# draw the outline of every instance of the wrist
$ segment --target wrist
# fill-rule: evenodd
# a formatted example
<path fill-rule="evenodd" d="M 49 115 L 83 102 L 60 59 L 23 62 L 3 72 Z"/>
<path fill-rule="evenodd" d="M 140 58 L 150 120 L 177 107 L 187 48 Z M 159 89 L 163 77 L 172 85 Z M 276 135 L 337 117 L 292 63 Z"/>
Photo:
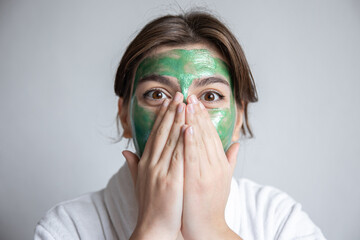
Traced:
<path fill-rule="evenodd" d="M 206 237 L 206 239 L 213 240 L 223 239 L 224 240 L 241 240 L 243 239 L 239 236 L 226 225 L 226 227 L 220 228 L 216 230 L 212 233 Z"/>
<path fill-rule="evenodd" d="M 196 232 L 196 235 L 191 236 L 187 236 L 187 239 L 196 240 L 216 240 L 220 239 L 227 240 L 243 240 L 237 234 L 230 229 L 226 223 L 221 225 L 216 225 L 216 227 L 211 227 L 207 228 L 202 231 L 201 230 Z"/>
<path fill-rule="evenodd" d="M 163 228 L 159 228 L 141 225 L 137 226 L 136 227 L 130 238 L 130 240 L 163 240 L 176 239 L 177 233 L 176 234 L 170 233 L 172 232 L 167 231 Z"/>

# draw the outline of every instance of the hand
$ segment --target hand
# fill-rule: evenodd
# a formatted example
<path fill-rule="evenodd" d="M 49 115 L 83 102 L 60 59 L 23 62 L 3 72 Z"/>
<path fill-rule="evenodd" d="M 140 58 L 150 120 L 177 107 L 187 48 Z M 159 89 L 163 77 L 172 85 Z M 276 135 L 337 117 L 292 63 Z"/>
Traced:
<path fill-rule="evenodd" d="M 223 149 L 222 143 L 205 107 L 197 100 L 195 96 L 190 96 L 186 110 L 186 122 L 189 127 L 185 130 L 184 137 L 184 152 L 185 162 L 183 219 L 182 220 L 182 234 L 185 239 L 240 239 L 237 235 L 230 230 L 225 221 L 225 209 L 230 190 L 231 179 L 236 162 L 236 157 L 239 147 L 238 143 L 232 144 L 226 154 Z"/>
<path fill-rule="evenodd" d="M 135 186 L 139 209 L 137 224 L 131 239 L 176 239 L 181 228 L 181 221 L 183 198 L 183 183 L 184 179 L 183 172 L 183 134 L 181 134 L 181 128 L 185 122 L 185 105 L 183 102 L 183 95 L 178 92 L 170 104 L 168 98 L 164 101 L 160 109 L 142 156 L 140 160 L 134 153 L 127 151 L 123 152 L 130 169 Z"/>

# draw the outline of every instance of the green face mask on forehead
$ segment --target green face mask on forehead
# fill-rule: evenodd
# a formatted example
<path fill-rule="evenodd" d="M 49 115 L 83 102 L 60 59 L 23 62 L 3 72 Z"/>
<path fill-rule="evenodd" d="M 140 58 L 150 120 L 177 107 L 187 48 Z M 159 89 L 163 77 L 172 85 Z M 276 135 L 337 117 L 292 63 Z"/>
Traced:
<path fill-rule="evenodd" d="M 210 117 L 219 135 L 225 152 L 230 145 L 236 117 L 235 110 L 235 104 L 233 94 L 233 85 L 229 71 L 225 62 L 218 58 L 214 58 L 209 50 L 205 49 L 193 49 L 189 50 L 179 49 L 173 49 L 166 52 L 145 58 L 139 65 L 135 74 L 134 85 L 130 105 L 130 115 L 132 130 L 134 144 L 138 155 L 141 156 L 144 150 L 148 138 L 156 118 L 156 113 L 139 105 L 135 93 L 138 82 L 141 78 L 153 75 L 171 76 L 177 79 L 180 88 L 185 100 L 188 98 L 188 91 L 194 80 L 208 77 L 221 76 L 228 81 L 231 88 L 230 105 L 225 108 L 218 108 L 208 109 Z"/>

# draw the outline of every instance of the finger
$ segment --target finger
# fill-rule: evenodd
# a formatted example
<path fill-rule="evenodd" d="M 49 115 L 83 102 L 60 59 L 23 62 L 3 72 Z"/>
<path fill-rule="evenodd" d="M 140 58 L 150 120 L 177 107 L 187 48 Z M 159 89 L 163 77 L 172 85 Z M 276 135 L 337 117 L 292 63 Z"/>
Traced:
<path fill-rule="evenodd" d="M 151 157 L 150 155 L 151 160 L 149 164 L 155 165 L 158 161 L 164 149 L 164 147 L 170 133 L 170 130 L 173 124 L 175 116 L 176 109 L 178 104 L 182 102 L 183 98 L 183 95 L 179 92 L 177 92 L 172 102 L 170 103 L 166 112 L 158 127 L 154 136 L 152 149 L 151 150 Z"/>
<path fill-rule="evenodd" d="M 214 141 L 217 146 L 220 142 L 221 147 L 222 146 L 221 141 L 219 137 L 216 129 L 213 123 L 210 118 L 209 114 L 207 110 L 200 100 L 199 102 L 198 99 L 193 95 L 190 96 L 190 102 L 194 102 L 199 104 L 197 105 L 199 110 L 195 111 L 199 114 L 194 115 L 196 116 L 199 123 L 201 123 L 200 126 L 204 126 L 205 127 L 201 129 L 204 131 L 204 135 L 202 135 Z"/>
<path fill-rule="evenodd" d="M 206 138 L 213 139 L 212 136 L 217 135 L 217 132 L 214 125 L 211 120 L 207 110 L 203 104 L 194 96 L 196 95 L 192 95 L 188 98 L 190 103 L 194 103 L 195 113 L 193 121 L 197 122 L 200 127 L 204 127 L 200 129 L 202 132 L 201 136 L 208 137 Z"/>
<path fill-rule="evenodd" d="M 203 104 L 196 99 L 197 103 L 193 106 L 195 107 L 194 121 L 198 129 L 199 135 L 204 145 L 204 149 L 206 150 L 208 156 L 208 160 L 209 164 L 213 164 L 217 162 L 219 162 L 215 159 L 219 159 L 222 149 L 221 147 L 220 149 L 217 143 L 216 138 L 218 138 L 218 134 L 214 126 L 209 117 L 208 113 Z"/>
<path fill-rule="evenodd" d="M 186 184 L 191 184 L 191 179 L 200 177 L 200 171 L 199 158 L 197 150 L 195 145 L 194 130 L 192 126 L 190 126 L 185 130 L 184 135 L 184 177 Z"/>
<path fill-rule="evenodd" d="M 130 151 L 126 150 L 122 152 L 122 153 L 126 160 L 128 166 L 130 170 L 134 185 L 135 186 L 136 186 L 136 182 L 138 170 L 138 164 L 139 160 L 138 156 Z"/>
<path fill-rule="evenodd" d="M 225 158 L 225 154 L 221 140 L 216 128 L 215 127 L 205 106 L 192 94 L 189 98 L 190 102 L 196 102 L 195 107 L 195 121 L 199 127 L 200 134 L 203 140 L 207 152 L 209 157 L 208 159 L 210 164 L 221 164 L 228 163 L 223 160 Z"/>
<path fill-rule="evenodd" d="M 165 99 L 162 103 L 160 108 L 159 109 L 157 113 L 157 116 L 152 128 L 152 130 L 149 136 L 149 138 L 152 137 L 154 137 L 154 133 L 156 133 L 156 131 L 162 120 L 166 112 L 171 101 L 170 99 Z"/>
<path fill-rule="evenodd" d="M 231 167 L 232 172 L 232 174 L 234 170 L 236 165 L 238 151 L 239 151 L 240 144 L 238 143 L 233 143 L 229 148 L 226 153 L 226 156 Z"/>
<path fill-rule="evenodd" d="M 168 171 L 170 162 L 175 148 L 178 143 L 179 137 L 181 134 L 181 128 L 185 123 L 185 115 L 184 111 L 185 105 L 184 103 L 179 103 L 176 110 L 176 114 L 174 120 L 169 136 L 167 140 L 164 148 L 159 161 L 159 164 L 165 164 L 162 168 L 166 171 Z"/>
<path fill-rule="evenodd" d="M 194 143 L 197 150 L 196 150 L 198 154 L 200 162 L 199 161 L 200 170 L 200 174 L 208 172 L 210 152 L 208 151 L 207 150 L 205 146 L 205 142 L 203 141 L 201 129 L 200 125 L 202 124 L 197 121 L 196 117 L 198 106 L 198 104 L 191 103 L 187 105 L 188 110 L 186 113 L 186 123 L 192 126 L 194 130 L 195 134 L 194 135 Z"/>
<path fill-rule="evenodd" d="M 181 128 L 180 136 L 179 136 L 174 152 L 173 152 L 171 160 L 169 164 L 170 165 L 168 169 L 168 175 L 170 175 L 174 177 L 174 179 L 178 179 L 179 181 L 183 181 L 184 177 L 184 134 L 188 126 L 184 124 Z"/>
<path fill-rule="evenodd" d="M 215 127 L 213 123 L 207 110 L 201 102 L 199 102 L 200 109 L 198 116 L 198 120 L 203 122 L 202 126 L 206 126 L 206 132 L 208 132 L 210 134 L 209 138 L 211 138 L 218 148 L 220 146 L 222 149 L 222 145 L 221 140 Z"/>
<path fill-rule="evenodd" d="M 168 108 L 170 101 L 169 99 L 165 99 L 159 109 L 157 115 L 156 119 L 154 123 L 151 131 L 146 144 L 144 150 L 142 157 L 144 159 L 148 159 L 149 154 L 151 151 L 153 147 L 153 140 L 156 134 L 158 127 L 160 124 Z"/>
<path fill-rule="evenodd" d="M 216 138 L 218 135 L 214 126 L 209 117 L 207 110 L 201 102 L 197 99 L 195 95 L 191 95 L 189 98 L 189 102 L 193 103 L 195 108 L 194 115 L 193 119 L 189 119 L 195 127 L 198 133 L 199 140 L 198 141 L 202 142 L 203 148 L 206 153 L 207 157 L 206 158 L 207 162 L 201 162 L 201 166 L 203 166 L 206 168 L 200 168 L 207 172 L 206 166 L 207 167 L 217 162 L 220 156 L 222 150 L 220 150 L 216 143 Z"/>

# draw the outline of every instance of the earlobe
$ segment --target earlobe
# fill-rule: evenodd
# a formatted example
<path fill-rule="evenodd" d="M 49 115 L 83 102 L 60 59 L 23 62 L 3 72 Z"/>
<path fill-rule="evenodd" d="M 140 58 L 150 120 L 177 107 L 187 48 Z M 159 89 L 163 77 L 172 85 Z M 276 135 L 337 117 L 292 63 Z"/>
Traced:
<path fill-rule="evenodd" d="M 132 138 L 131 125 L 128 110 L 128 106 L 126 103 L 125 105 L 122 97 L 120 97 L 118 101 L 118 116 L 120 119 L 120 121 L 124 131 L 123 133 L 123 137 L 128 138 Z"/>
<path fill-rule="evenodd" d="M 234 128 L 232 139 L 233 142 L 238 141 L 240 137 L 241 128 L 243 123 L 243 120 L 244 108 L 237 106 L 236 109 L 236 116 Z"/>

